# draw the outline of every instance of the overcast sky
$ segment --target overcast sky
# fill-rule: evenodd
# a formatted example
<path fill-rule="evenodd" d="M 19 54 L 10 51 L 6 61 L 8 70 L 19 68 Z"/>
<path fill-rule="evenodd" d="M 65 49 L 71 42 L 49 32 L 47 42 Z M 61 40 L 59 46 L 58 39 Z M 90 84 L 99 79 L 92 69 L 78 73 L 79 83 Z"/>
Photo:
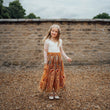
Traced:
<path fill-rule="evenodd" d="M 73 19 L 71 18 L 80 19 L 91 19 L 98 14 L 101 13 L 105 12 L 109 14 L 110 16 L 110 0 L 19 0 L 21 4 L 26 11 L 26 15 L 27 15 L 32 12 L 33 13 L 37 16 L 40 16 L 42 18 L 53 19 L 54 18 L 68 18 Z M 15 0 L 4 0 L 4 6 L 9 6 L 9 2 L 13 1 Z"/>

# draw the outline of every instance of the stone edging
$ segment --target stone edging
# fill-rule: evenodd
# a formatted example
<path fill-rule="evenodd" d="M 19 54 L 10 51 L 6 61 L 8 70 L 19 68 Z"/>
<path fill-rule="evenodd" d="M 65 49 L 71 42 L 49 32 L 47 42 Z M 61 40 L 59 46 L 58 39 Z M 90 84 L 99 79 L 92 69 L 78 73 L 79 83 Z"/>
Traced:
<path fill-rule="evenodd" d="M 0 19 L 0 23 L 14 23 L 25 22 L 29 23 L 27 22 L 56 22 L 54 21 L 59 22 L 109 22 L 110 24 L 110 19 Z"/>

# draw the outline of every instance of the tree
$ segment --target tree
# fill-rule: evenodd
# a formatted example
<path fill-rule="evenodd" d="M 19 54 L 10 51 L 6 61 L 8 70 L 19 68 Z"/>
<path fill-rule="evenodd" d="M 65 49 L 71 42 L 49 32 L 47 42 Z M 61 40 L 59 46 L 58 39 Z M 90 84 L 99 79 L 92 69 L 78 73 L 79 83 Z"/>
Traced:
<path fill-rule="evenodd" d="M 0 0 L 0 18 L 2 18 L 3 12 L 3 0 Z"/>
<path fill-rule="evenodd" d="M 4 7 L 3 5 L 3 13 L 2 18 L 10 18 L 9 9 L 8 7 Z"/>
<path fill-rule="evenodd" d="M 25 9 L 22 8 L 24 7 L 22 7 L 20 2 L 18 1 L 20 0 L 16 0 L 14 1 L 9 3 L 9 7 L 10 15 L 11 18 L 24 18 L 25 13 Z"/>
<path fill-rule="evenodd" d="M 9 3 L 9 7 L 3 6 L 3 0 L 0 0 L 0 19 L 11 18 L 16 18 L 14 19 L 19 18 L 25 18 L 34 19 L 32 18 L 40 19 L 40 17 L 35 17 L 37 16 L 33 13 L 31 13 L 27 16 L 25 16 L 26 12 L 25 14 L 25 9 L 22 8 L 24 7 L 22 7 L 20 2 L 18 1 L 20 0 L 14 0 L 14 1 Z"/>
<path fill-rule="evenodd" d="M 37 16 L 33 13 L 31 13 L 25 17 L 25 18 L 29 19 L 27 18 L 32 19 L 36 18 L 34 19 L 40 19 L 40 17 L 35 17 Z"/>
<path fill-rule="evenodd" d="M 8 7 L 3 6 L 3 0 L 0 0 L 0 18 L 10 18 L 9 11 Z"/>
<path fill-rule="evenodd" d="M 99 14 L 94 17 L 92 18 L 94 19 L 98 19 L 96 18 L 103 19 L 110 19 L 110 18 L 109 14 L 105 13 L 101 13 L 103 14 Z"/>

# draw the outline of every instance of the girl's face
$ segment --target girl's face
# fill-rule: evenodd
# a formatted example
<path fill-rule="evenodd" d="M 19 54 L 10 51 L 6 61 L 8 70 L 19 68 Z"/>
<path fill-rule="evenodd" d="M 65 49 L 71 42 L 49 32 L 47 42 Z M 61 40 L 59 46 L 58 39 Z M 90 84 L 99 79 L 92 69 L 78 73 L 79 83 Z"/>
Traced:
<path fill-rule="evenodd" d="M 58 29 L 56 28 L 52 28 L 51 31 L 51 37 L 55 38 L 56 36 L 57 38 L 58 33 Z"/>

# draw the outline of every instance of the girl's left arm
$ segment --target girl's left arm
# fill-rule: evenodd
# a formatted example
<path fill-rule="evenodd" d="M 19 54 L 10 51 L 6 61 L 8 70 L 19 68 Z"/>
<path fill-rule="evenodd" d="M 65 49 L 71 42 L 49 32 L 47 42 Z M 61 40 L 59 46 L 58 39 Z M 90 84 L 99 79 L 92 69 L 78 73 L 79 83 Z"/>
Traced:
<path fill-rule="evenodd" d="M 62 55 L 66 60 L 70 59 L 66 54 L 63 49 L 62 42 L 62 41 L 61 39 L 60 51 Z"/>

